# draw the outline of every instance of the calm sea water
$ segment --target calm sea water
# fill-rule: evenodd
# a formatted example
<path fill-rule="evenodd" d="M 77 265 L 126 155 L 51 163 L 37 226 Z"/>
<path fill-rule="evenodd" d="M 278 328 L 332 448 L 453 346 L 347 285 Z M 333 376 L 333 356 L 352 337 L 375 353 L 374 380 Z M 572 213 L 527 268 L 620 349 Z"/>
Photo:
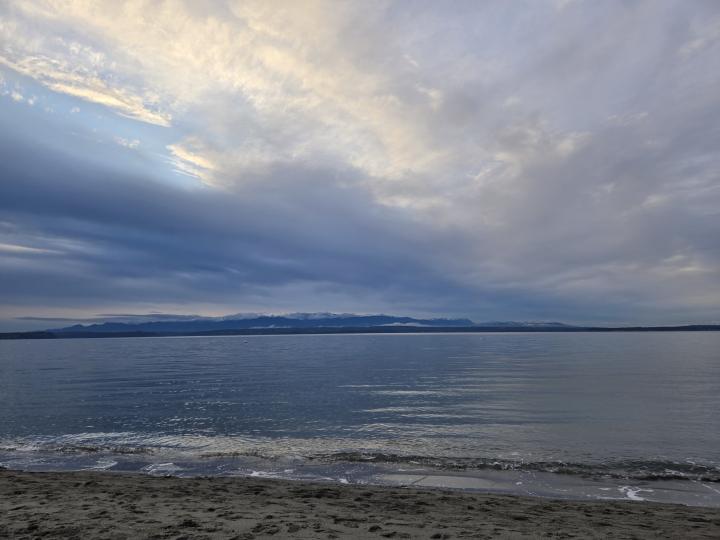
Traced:
<path fill-rule="evenodd" d="M 168 474 L 246 474 L 354 482 L 379 482 L 481 489 L 561 496 L 646 499 L 720 505 L 720 333 L 559 333 L 284 336 L 86 339 L 0 342 L 0 466 L 25 469 L 100 469 Z"/>

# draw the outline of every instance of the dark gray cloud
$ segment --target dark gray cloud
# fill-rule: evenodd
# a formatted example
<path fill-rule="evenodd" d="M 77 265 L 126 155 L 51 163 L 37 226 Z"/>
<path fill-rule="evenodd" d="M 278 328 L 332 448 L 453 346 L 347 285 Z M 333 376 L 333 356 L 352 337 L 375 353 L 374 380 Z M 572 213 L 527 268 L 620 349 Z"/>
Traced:
<path fill-rule="evenodd" d="M 4 238 L 7 244 L 31 246 L 38 252 L 6 253 L 1 270 L 3 297 L 8 304 L 76 307 L 151 302 L 164 303 L 200 302 L 242 307 L 246 298 L 271 296 L 273 287 L 296 286 L 302 295 L 320 294 L 322 290 L 371 294 L 379 298 L 388 290 L 420 291 L 427 286 L 447 291 L 458 288 L 424 259 L 428 252 L 449 254 L 453 249 L 450 236 L 427 229 L 406 213 L 374 205 L 365 192 L 352 187 L 338 187 L 323 171 L 297 168 L 273 171 L 273 184 L 259 180 L 234 191 L 184 190 L 144 178 L 128 178 L 38 146 L 4 138 L 1 151 L 4 177 L 14 179 L 0 185 L 0 207 L 4 220 Z M 303 302 L 303 297 L 272 300 L 282 306 Z"/>

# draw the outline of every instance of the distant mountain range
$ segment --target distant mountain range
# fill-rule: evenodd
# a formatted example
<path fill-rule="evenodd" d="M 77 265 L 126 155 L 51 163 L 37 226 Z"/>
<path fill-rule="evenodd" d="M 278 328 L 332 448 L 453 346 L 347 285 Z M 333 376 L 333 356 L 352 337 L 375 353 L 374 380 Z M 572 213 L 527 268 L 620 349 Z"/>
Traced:
<path fill-rule="evenodd" d="M 454 319 L 438 318 L 426 319 L 385 315 L 370 315 L 319 313 L 296 313 L 281 315 L 266 315 L 253 313 L 214 317 L 162 314 L 137 315 L 131 314 L 112 314 L 100 322 L 87 321 L 67 327 L 41 331 L 0 333 L 0 339 L 46 339 L 124 337 L 191 336 L 305 334 L 389 333 L 514 332 L 649 332 L 686 331 L 720 331 L 720 325 L 640 326 L 609 327 L 575 326 L 557 322 L 511 321 L 493 321 L 477 323 L 465 318 Z"/>
<path fill-rule="evenodd" d="M 449 328 L 491 327 L 524 328 L 556 328 L 569 326 L 555 322 L 498 322 L 476 323 L 468 319 L 450 319 L 442 318 L 424 319 L 384 315 L 365 315 L 322 313 L 297 313 L 285 315 L 258 315 L 258 314 L 226 316 L 225 317 L 169 320 L 165 317 L 161 320 L 136 322 L 108 322 L 85 325 L 80 324 L 48 331 L 61 334 L 116 333 L 149 333 L 154 334 L 212 332 L 269 329 L 329 329 L 350 328 L 354 329 L 388 327 Z"/>

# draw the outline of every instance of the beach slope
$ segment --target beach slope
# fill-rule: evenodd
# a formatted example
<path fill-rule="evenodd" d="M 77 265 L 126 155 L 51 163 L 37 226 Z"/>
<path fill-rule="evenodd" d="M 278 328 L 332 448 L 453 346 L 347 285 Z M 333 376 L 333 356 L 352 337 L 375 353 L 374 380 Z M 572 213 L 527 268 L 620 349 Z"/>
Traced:
<path fill-rule="evenodd" d="M 579 502 L 442 491 L 310 483 L 248 478 L 171 478 L 94 472 L 32 473 L 0 470 L 0 538 L 89 538 L 102 539 L 171 538 L 175 539 L 332 538 L 688 538 L 720 538 L 720 509 L 632 502 Z"/>

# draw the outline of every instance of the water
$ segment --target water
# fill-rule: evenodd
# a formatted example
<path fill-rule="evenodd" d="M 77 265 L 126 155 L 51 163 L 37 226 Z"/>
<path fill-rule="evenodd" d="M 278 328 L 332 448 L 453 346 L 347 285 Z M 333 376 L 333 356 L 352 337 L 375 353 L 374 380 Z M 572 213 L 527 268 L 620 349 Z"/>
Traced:
<path fill-rule="evenodd" d="M 357 483 L 408 484 L 580 498 L 630 498 L 720 506 L 720 333 L 555 333 L 384 335 L 327 335 L 91 339 L 0 342 L 0 466 L 31 470 L 97 469 L 183 475 L 206 474 L 271 476 Z"/>

